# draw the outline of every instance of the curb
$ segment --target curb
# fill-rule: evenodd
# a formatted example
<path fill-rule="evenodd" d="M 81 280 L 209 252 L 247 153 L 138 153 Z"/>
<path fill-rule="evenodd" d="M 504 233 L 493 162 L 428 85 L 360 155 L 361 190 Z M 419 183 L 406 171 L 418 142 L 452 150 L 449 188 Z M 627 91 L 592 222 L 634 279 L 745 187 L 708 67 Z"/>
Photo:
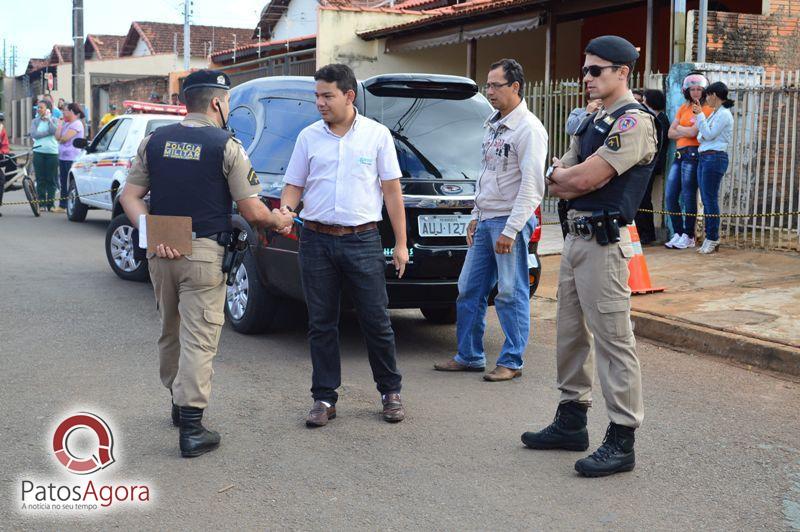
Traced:
<path fill-rule="evenodd" d="M 657 341 L 678 349 L 715 356 L 760 368 L 800 377 L 800 349 L 783 344 L 727 332 L 682 321 L 674 320 L 639 311 L 631 310 L 631 318 L 634 324 L 636 336 Z"/>

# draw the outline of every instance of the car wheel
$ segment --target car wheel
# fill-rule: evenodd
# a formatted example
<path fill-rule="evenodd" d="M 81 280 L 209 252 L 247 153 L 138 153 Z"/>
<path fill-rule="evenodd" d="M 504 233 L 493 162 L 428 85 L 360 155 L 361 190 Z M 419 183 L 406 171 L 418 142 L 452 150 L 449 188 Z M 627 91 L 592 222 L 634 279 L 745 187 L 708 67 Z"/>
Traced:
<path fill-rule="evenodd" d="M 456 323 L 457 314 L 455 304 L 447 307 L 424 307 L 420 309 L 427 321 L 437 324 L 452 324 Z"/>
<path fill-rule="evenodd" d="M 277 327 L 283 323 L 280 315 L 287 312 L 287 301 L 269 292 L 260 281 L 255 258 L 248 248 L 234 277 L 233 285 L 227 287 L 226 295 L 225 312 L 234 330 L 244 334 L 254 334 L 268 331 Z"/>
<path fill-rule="evenodd" d="M 107 257 L 109 264 L 116 275 L 125 280 L 140 282 L 145 282 L 150 278 L 146 259 L 139 261 L 134 258 L 134 245 L 132 237 L 133 227 L 125 214 L 121 214 L 113 218 L 107 229 L 105 243 Z"/>
<path fill-rule="evenodd" d="M 88 207 L 81 202 L 78 196 L 77 188 L 74 179 L 71 179 L 69 185 L 66 212 L 67 210 L 67 217 L 70 221 L 77 222 L 81 222 L 85 221 L 88 211 Z"/>

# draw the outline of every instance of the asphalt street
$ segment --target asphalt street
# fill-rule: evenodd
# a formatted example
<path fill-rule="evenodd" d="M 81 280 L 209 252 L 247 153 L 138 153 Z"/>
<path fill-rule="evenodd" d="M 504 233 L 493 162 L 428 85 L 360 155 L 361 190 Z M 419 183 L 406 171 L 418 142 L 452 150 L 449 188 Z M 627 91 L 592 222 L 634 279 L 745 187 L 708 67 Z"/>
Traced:
<path fill-rule="evenodd" d="M 453 355 L 455 327 L 427 324 L 418 311 L 393 311 L 407 420 L 394 426 L 383 422 L 362 339 L 353 314 L 345 314 L 342 321 L 343 385 L 336 418 L 326 427 L 309 431 L 303 423 L 310 401 L 310 365 L 303 323 L 271 335 L 243 336 L 226 326 L 222 334 L 206 424 L 222 433 L 221 449 L 196 459 L 181 459 L 177 446 L 177 431 L 169 421 L 169 395 L 158 380 L 155 345 L 158 321 L 151 285 L 118 280 L 105 261 L 104 236 L 110 214 L 93 210 L 85 223 L 69 223 L 63 214 L 44 214 L 36 220 L 26 206 L 7 206 L 0 221 L 0 425 L 3 443 L 0 447 L 0 529 L 240 529 L 679 530 L 800 530 L 800 383 L 640 341 L 647 418 L 637 434 L 637 467 L 633 472 L 602 479 L 582 479 L 573 470 L 574 461 L 587 453 L 532 451 L 522 447 L 519 434 L 551 422 L 558 398 L 554 383 L 555 308 L 551 302 L 534 301 L 534 324 L 522 378 L 509 383 L 485 383 L 478 374 L 444 374 L 432 371 L 432 362 Z M 101 474 L 113 483 L 133 479 L 154 487 L 150 506 L 66 517 L 21 513 L 18 494 L 22 478 L 73 480 L 52 457 L 52 430 L 60 419 L 76 411 L 93 411 L 108 421 L 114 433 L 116 462 Z M 589 425 L 592 450 L 601 443 L 608 419 L 598 387 Z M 486 346 L 495 358 L 503 338 L 493 310 L 490 314 Z M 21 200 L 21 192 L 8 193 L 6 201 Z"/>

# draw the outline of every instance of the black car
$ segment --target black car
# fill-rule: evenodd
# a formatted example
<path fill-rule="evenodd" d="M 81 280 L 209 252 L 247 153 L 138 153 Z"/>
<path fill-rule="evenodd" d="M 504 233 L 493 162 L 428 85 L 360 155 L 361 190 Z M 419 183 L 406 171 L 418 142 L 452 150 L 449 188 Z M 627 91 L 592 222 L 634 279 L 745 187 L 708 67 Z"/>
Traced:
<path fill-rule="evenodd" d="M 359 82 L 355 104 L 358 112 L 387 126 L 393 135 L 403 177 L 401 181 L 406 209 L 410 262 L 402 279 L 398 279 L 391 261 L 395 239 L 385 209 L 379 226 L 386 258 L 386 277 L 390 308 L 419 308 L 428 320 L 439 323 L 454 323 L 457 282 L 467 251 L 465 234 L 474 202 L 475 184 L 481 168 L 481 144 L 484 133 L 483 122 L 494 111 L 472 80 L 462 77 L 421 74 L 391 74 L 378 76 Z M 270 208 L 279 207 L 283 177 L 298 135 L 303 128 L 321 119 L 315 104 L 315 83 L 312 77 L 272 77 L 253 80 L 234 88 L 231 93 L 229 126 L 243 144 L 262 183 L 262 199 Z M 254 231 L 241 216 L 234 214 L 233 224 L 249 233 L 249 246 L 233 286 L 228 288 L 225 309 L 232 326 L 239 332 L 252 333 L 267 330 L 285 316 L 286 300 L 303 301 L 298 255 L 298 223 L 289 235 Z M 529 245 L 529 253 L 535 257 L 535 267 L 530 269 L 531 296 L 539 283 L 540 271 L 537 249 L 540 231 L 538 227 Z"/>

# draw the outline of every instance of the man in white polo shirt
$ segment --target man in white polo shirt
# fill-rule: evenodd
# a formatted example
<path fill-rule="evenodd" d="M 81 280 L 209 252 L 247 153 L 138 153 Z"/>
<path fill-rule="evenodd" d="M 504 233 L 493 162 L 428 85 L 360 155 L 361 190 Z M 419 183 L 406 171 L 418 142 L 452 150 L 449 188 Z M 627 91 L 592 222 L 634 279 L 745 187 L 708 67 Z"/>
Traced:
<path fill-rule="evenodd" d="M 353 103 L 356 97 L 357 83 L 353 71 L 346 65 L 330 64 L 315 72 L 317 107 L 323 118 L 299 133 L 284 179 L 284 187 L 281 199 L 282 209 L 296 211 L 301 201 L 303 226 L 300 239 L 300 259 L 303 287 L 309 315 L 309 339 L 313 370 L 311 391 L 314 403 L 305 423 L 310 427 L 323 426 L 336 415 L 337 388 L 341 385 L 341 374 L 338 329 L 341 294 L 344 287 L 355 306 L 361 328 L 366 338 L 369 360 L 383 405 L 383 418 L 388 422 L 401 422 L 405 415 L 400 397 L 401 376 L 396 367 L 394 334 L 389 317 L 385 277 L 385 259 L 377 225 L 385 202 L 395 237 L 394 263 L 398 276 L 403 275 L 408 259 L 404 205 L 399 179 L 402 175 L 391 135 L 388 128 L 358 113 Z"/>

